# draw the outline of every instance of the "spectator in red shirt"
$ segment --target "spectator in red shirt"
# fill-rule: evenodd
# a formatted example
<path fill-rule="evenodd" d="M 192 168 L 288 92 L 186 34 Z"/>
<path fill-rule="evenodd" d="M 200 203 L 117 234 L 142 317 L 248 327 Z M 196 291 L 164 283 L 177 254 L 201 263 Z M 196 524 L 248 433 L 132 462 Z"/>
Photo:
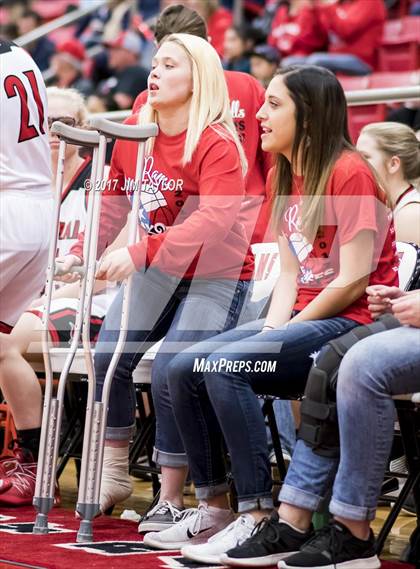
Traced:
<path fill-rule="evenodd" d="M 310 519 L 301 532 L 293 528 L 293 519 L 268 518 L 273 507 L 272 482 L 264 419 L 255 392 L 288 396 L 303 391 L 314 356 L 324 344 L 363 323 L 371 322 L 365 290 L 367 284 L 387 283 L 390 287 L 397 284 L 395 236 L 381 190 L 370 168 L 351 144 L 347 126 L 346 100 L 341 85 L 330 71 L 316 66 L 285 68 L 269 83 L 264 104 L 258 114 L 263 129 L 262 148 L 276 154 L 275 175 L 268 181 L 277 197 L 273 211 L 273 222 L 278 231 L 281 271 L 266 318 L 249 323 L 187 349 L 173 358 L 168 369 L 169 391 L 175 416 L 189 460 L 190 471 L 200 503 L 197 511 L 163 532 L 146 535 L 144 544 L 165 548 L 175 536 L 184 557 L 208 563 L 216 559 L 224 565 L 256 567 L 270 565 L 298 550 L 311 536 Z M 238 509 L 242 516 L 220 531 L 221 510 L 229 511 L 227 473 L 222 451 L 222 438 L 228 447 L 238 500 Z M 309 488 L 304 494 L 308 497 L 317 492 L 317 478 L 302 474 Z M 370 538 L 364 547 L 370 552 L 372 545 Z M 287 503 L 291 497 L 282 493 L 280 497 Z M 305 509 L 304 496 L 299 504 L 293 503 Z"/>
<path fill-rule="evenodd" d="M 264 99 L 264 90 L 254 78 L 247 74 L 233 71 L 224 71 L 229 95 L 232 118 L 244 149 L 248 164 L 248 171 L 245 181 L 245 189 L 246 197 L 241 209 L 241 218 L 251 244 L 273 239 L 269 231 L 269 198 L 266 192 L 265 181 L 271 165 L 271 157 L 261 150 L 260 128 L 255 116 Z M 160 496 L 160 503 L 142 518 L 139 527 L 140 532 L 167 527 L 177 519 L 177 509 L 172 506 L 180 506 L 183 502 L 183 475 L 175 477 L 175 469 L 172 469 L 173 482 L 170 486 L 167 481 L 167 471 L 162 475 L 163 487 Z M 207 31 L 205 21 L 197 12 L 179 4 L 169 6 L 160 14 L 155 27 L 155 38 L 158 44 L 171 33 L 188 33 L 207 39 Z M 281 424 L 282 442 L 286 448 L 292 448 L 295 435 L 295 428 L 289 402 L 277 401 L 275 405 L 276 416 Z M 258 316 L 267 299 L 262 299 L 262 302 L 249 302 L 239 321 L 249 321 Z M 147 100 L 147 92 L 143 92 L 137 97 L 132 111 L 136 113 Z"/>
<path fill-rule="evenodd" d="M 225 34 L 226 30 L 233 24 L 233 18 L 231 12 L 227 9 L 219 5 L 219 0 L 185 0 L 184 5 L 197 12 L 202 16 L 206 23 L 209 37 L 211 43 L 216 50 L 220 57 L 223 57 L 223 50 Z"/>
<path fill-rule="evenodd" d="M 128 472 L 128 447 L 135 421 L 135 405 L 133 400 L 132 373 L 151 342 L 165 338 L 152 367 L 152 387 L 157 420 L 155 460 L 162 468 L 162 493 L 168 492 L 168 485 L 175 478 L 182 488 L 188 470 L 187 461 L 171 410 L 167 387 L 167 366 L 177 350 L 178 342 L 189 344 L 235 326 L 246 298 L 253 271 L 253 259 L 243 225 L 238 219 L 244 193 L 245 157 L 229 111 L 229 100 L 220 59 L 208 42 L 193 35 L 173 34 L 162 42 L 154 58 L 148 82 L 149 95 L 139 114 L 126 119 L 128 124 L 158 122 L 159 133 L 148 150 L 141 188 L 141 207 L 139 212 L 140 240 L 133 245 L 109 253 L 102 261 L 97 277 L 118 282 L 133 273 L 133 287 L 126 349 L 121 355 L 111 388 L 100 502 L 102 512 L 131 495 L 132 485 Z M 135 179 L 137 144 L 129 141 L 116 141 L 109 176 L 111 188 L 104 196 L 99 234 L 99 255 L 123 227 L 130 207 L 128 196 L 137 186 Z M 117 295 L 107 314 L 99 335 L 95 356 L 95 368 L 100 398 L 106 372 L 115 349 L 121 317 L 122 295 Z M 69 269 L 82 258 L 83 235 L 65 259 L 65 268 Z"/>
<path fill-rule="evenodd" d="M 268 229 L 269 205 L 265 185 L 266 178 L 272 164 L 270 155 L 261 150 L 260 129 L 255 116 L 264 99 L 264 90 L 258 82 L 250 75 L 234 71 L 225 71 L 225 78 L 228 89 L 232 116 L 236 129 L 245 152 L 248 164 L 248 170 L 245 180 L 245 190 L 247 198 L 244 202 L 241 212 L 246 231 L 251 244 L 262 242 L 266 239 L 266 234 Z M 195 11 L 181 4 L 175 4 L 169 6 L 162 12 L 157 20 L 155 28 L 155 38 L 158 45 L 169 33 L 188 33 L 205 39 L 209 37 L 204 19 Z M 147 90 L 139 94 L 132 107 L 135 114 L 147 100 Z M 267 240 L 272 238 L 267 235 Z"/>
<path fill-rule="evenodd" d="M 318 13 L 312 0 L 291 0 L 281 3 L 276 12 L 272 23 L 271 32 L 268 38 L 268 43 L 277 48 L 283 58 L 290 56 L 306 56 L 311 54 L 316 51 L 321 51 L 326 47 L 327 41 L 327 35 L 325 30 L 319 20 Z"/>
<path fill-rule="evenodd" d="M 376 64 L 376 52 L 381 40 L 386 14 L 384 0 L 312 0 L 314 6 L 317 10 L 320 22 L 327 33 L 329 42 L 328 53 L 321 52 L 312 54 L 305 58 L 288 58 L 284 63 L 285 65 L 300 63 L 323 66 L 335 72 L 339 72 L 351 75 L 363 75 L 371 73 L 374 69 Z"/>

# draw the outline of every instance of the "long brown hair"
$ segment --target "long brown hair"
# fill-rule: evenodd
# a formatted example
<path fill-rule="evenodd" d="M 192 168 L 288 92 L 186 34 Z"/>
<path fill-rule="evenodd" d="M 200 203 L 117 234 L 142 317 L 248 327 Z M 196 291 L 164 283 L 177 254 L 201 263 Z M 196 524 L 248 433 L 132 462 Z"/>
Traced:
<path fill-rule="evenodd" d="M 277 155 L 273 183 L 273 226 L 279 230 L 281 217 L 292 189 L 293 170 L 300 160 L 304 182 L 303 186 L 304 196 L 311 196 L 311 200 L 305 198 L 302 211 L 302 228 L 309 239 L 314 236 L 323 216 L 322 197 L 325 193 L 328 181 L 335 163 L 344 150 L 354 150 L 348 130 L 346 101 L 343 89 L 333 73 L 324 68 L 304 65 L 284 67 L 276 74 L 282 76 L 285 85 L 296 107 L 296 130 L 292 150 L 291 161 L 281 154 Z"/>

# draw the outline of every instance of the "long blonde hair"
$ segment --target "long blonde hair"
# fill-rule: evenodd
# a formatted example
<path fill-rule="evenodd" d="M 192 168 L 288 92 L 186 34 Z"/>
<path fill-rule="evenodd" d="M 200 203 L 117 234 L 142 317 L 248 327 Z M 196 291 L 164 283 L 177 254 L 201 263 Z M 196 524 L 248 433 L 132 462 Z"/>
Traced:
<path fill-rule="evenodd" d="M 405 180 L 418 187 L 420 179 L 420 142 L 416 137 L 415 132 L 408 126 L 404 124 L 393 122 L 380 122 L 366 125 L 362 130 L 360 134 L 367 134 L 373 138 L 379 150 L 390 157 L 397 156 L 400 160 L 402 173 Z"/>
<path fill-rule="evenodd" d="M 221 137 L 233 140 L 239 152 L 243 175 L 247 169 L 246 157 L 235 128 L 230 109 L 228 90 L 220 60 L 214 48 L 202 38 L 188 34 L 178 34 L 172 34 L 164 39 L 160 45 L 170 42 L 180 46 L 186 52 L 191 64 L 193 90 L 190 107 L 186 138 L 182 162 L 184 166 L 190 162 L 204 130 L 209 127 L 213 127 Z M 159 122 L 158 112 L 154 110 L 147 101 L 139 112 L 138 124 L 145 124 L 151 122 Z M 153 142 L 151 142 L 147 150 L 151 153 Z"/>

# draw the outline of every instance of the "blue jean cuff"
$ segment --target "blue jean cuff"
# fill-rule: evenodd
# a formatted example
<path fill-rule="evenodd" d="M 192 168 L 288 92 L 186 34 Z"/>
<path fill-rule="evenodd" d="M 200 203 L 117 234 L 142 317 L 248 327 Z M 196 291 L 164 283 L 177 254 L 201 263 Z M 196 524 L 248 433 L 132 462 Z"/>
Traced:
<path fill-rule="evenodd" d="M 238 512 L 241 513 L 257 510 L 272 510 L 274 507 L 273 499 L 271 493 L 263 496 L 258 496 L 251 498 L 250 497 L 238 499 Z"/>
<path fill-rule="evenodd" d="M 211 485 L 209 485 L 196 487 L 195 492 L 197 500 L 205 500 L 212 497 L 221 495 L 229 492 L 229 486 L 226 480 L 219 482 Z"/>
<path fill-rule="evenodd" d="M 372 508 L 352 505 L 338 501 L 333 497 L 330 503 L 329 510 L 333 515 L 352 520 L 357 521 L 370 521 L 375 519 L 376 513 L 376 507 Z"/>
<path fill-rule="evenodd" d="M 152 460 L 160 466 L 165 466 L 177 468 L 180 467 L 188 466 L 188 461 L 186 453 L 171 453 L 159 450 L 154 446 Z"/>
<path fill-rule="evenodd" d="M 108 440 L 115 440 L 119 441 L 130 440 L 134 435 L 136 427 L 134 423 L 133 425 L 122 427 L 111 427 L 107 426 L 106 431 L 105 438 Z"/>
<path fill-rule="evenodd" d="M 294 487 L 286 484 L 284 484 L 281 489 L 279 496 L 279 501 L 287 503 L 307 510 L 313 511 L 317 511 L 322 508 L 323 502 L 323 497 L 314 494 Z"/>

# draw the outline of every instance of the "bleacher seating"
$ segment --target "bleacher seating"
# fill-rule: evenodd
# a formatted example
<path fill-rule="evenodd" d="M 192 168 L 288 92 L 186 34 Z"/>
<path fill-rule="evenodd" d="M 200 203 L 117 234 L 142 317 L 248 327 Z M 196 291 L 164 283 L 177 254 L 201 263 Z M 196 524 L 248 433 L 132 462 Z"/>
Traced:
<path fill-rule="evenodd" d="M 338 77 L 345 91 L 349 91 L 384 88 L 414 86 L 420 84 L 420 69 L 408 71 L 379 72 L 361 77 L 351 77 L 342 75 Z M 374 122 L 385 121 L 387 113 L 387 105 L 383 104 L 377 104 L 375 105 L 369 105 L 353 106 L 348 108 L 349 124 L 350 136 L 355 143 L 361 130 L 367 124 Z"/>
<path fill-rule="evenodd" d="M 383 39 L 378 55 L 378 68 L 382 71 L 406 71 L 418 69 L 420 66 L 420 17 L 416 16 L 406 16 L 397 20 L 392 20 L 385 23 Z"/>

